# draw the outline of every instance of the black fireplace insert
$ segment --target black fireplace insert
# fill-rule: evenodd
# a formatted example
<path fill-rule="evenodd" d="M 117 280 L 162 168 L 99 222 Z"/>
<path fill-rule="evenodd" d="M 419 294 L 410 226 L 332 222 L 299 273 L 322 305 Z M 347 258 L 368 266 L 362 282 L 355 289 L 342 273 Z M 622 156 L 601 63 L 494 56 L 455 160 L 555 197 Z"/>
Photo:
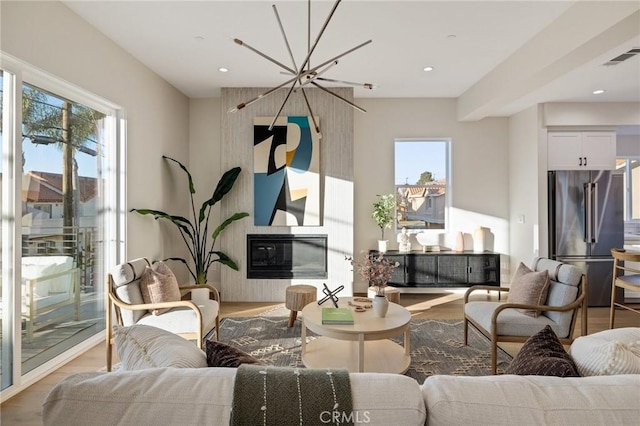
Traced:
<path fill-rule="evenodd" d="M 247 278 L 276 279 L 303 278 L 315 278 L 320 279 L 327 278 L 327 235 L 319 234 L 294 235 L 290 234 L 247 234 Z"/>

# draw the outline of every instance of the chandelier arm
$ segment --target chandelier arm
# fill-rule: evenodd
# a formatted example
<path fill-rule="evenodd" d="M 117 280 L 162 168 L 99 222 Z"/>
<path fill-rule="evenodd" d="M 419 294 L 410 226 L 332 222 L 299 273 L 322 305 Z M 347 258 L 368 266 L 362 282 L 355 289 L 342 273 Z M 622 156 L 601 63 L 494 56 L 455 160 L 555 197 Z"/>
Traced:
<path fill-rule="evenodd" d="M 292 69 L 273 58 L 265 54 L 254 48 L 248 44 L 239 39 L 235 38 L 234 42 L 239 45 L 245 47 L 250 50 L 262 57 L 292 73 L 297 74 L 297 71 Z"/>
<path fill-rule="evenodd" d="M 280 18 L 277 8 L 275 4 L 273 4 L 272 7 L 282 35 L 284 39 L 285 43 L 287 49 L 293 64 L 293 68 L 297 70 L 297 67 L 290 45 Z"/>
<path fill-rule="evenodd" d="M 326 28 L 339 4 L 343 0 L 336 0 L 336 1 L 319 32 L 312 47 L 309 50 L 305 59 L 301 66 L 300 71 L 303 71 L 305 67 L 308 63 L 312 54 L 316 47 Z"/>
<path fill-rule="evenodd" d="M 290 88 L 287 94 L 278 111 L 273 118 L 271 123 L 269 127 L 268 128 L 269 131 L 272 131 L 274 125 L 277 118 L 280 114 L 289 98 L 295 87 L 298 81 L 297 79 L 294 79 L 293 83 Z"/>
<path fill-rule="evenodd" d="M 304 88 L 301 88 L 302 93 L 308 110 L 314 126 L 317 134 L 320 135 L 320 139 L 322 137 L 321 134 L 320 129 L 316 121 L 307 96 L 306 92 Z"/>
<path fill-rule="evenodd" d="M 316 72 L 313 72 L 311 76 L 307 75 L 306 77 L 310 77 L 304 81 L 299 81 L 301 86 L 307 85 L 308 84 L 312 81 L 318 78 L 323 74 L 333 67 L 333 66 L 338 64 L 338 61 L 334 61 L 323 69 Z"/>
<path fill-rule="evenodd" d="M 275 87 L 272 88 L 252 99 L 246 102 L 239 104 L 235 107 L 227 111 L 233 113 L 241 109 L 242 109 L 269 95 L 288 84 L 296 81 L 300 77 L 296 76 Z"/>
<path fill-rule="evenodd" d="M 367 111 L 357 105 L 341 96 L 334 93 L 322 86 L 315 82 L 310 83 L 322 90 L 346 103 L 355 109 L 363 113 L 367 113 L 365 112 Z"/>
<path fill-rule="evenodd" d="M 371 83 L 361 83 L 342 80 L 339 80 L 321 77 L 318 76 L 317 79 L 323 81 L 335 83 L 340 83 L 347 84 L 355 86 L 362 87 L 366 89 L 373 89 L 374 85 Z"/>
<path fill-rule="evenodd" d="M 307 37 L 307 50 L 309 53 L 311 46 L 311 0 L 308 0 L 308 5 L 307 22 L 308 26 Z M 307 68 L 310 68 L 310 58 L 307 65 Z"/>
<path fill-rule="evenodd" d="M 372 39 L 362 43 L 326 61 L 308 70 L 301 73 L 301 76 L 315 72 L 319 69 L 330 63 L 335 61 L 340 58 L 372 42 Z"/>

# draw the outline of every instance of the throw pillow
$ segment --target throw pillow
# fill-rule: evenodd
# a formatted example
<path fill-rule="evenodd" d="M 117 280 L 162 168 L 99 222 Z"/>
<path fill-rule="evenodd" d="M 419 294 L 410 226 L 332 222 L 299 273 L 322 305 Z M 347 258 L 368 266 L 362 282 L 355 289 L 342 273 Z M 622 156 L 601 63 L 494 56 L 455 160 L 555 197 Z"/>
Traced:
<path fill-rule="evenodd" d="M 206 340 L 205 345 L 206 359 L 208 367 L 225 367 L 236 368 L 243 364 L 249 364 L 266 365 L 265 363 L 244 352 L 241 350 L 217 341 Z"/>
<path fill-rule="evenodd" d="M 630 327 L 602 331 L 589 335 L 576 338 L 569 349 L 569 353 L 573 358 L 581 375 L 588 376 L 626 374 L 640 374 L 640 328 L 634 327 Z"/>
<path fill-rule="evenodd" d="M 529 338 L 525 343 L 507 368 L 505 374 L 550 376 L 567 377 L 580 377 L 576 366 L 570 355 L 565 351 L 563 346 L 555 333 L 548 324 L 545 328 Z"/>
<path fill-rule="evenodd" d="M 134 325 L 125 327 L 116 325 L 113 330 L 115 350 L 123 370 L 134 370 L 164 367 L 189 368 L 202 368 L 207 366 L 205 353 L 193 343 L 173 333 L 155 327 L 144 325 Z"/>
<path fill-rule="evenodd" d="M 154 268 L 147 266 L 141 277 L 140 288 L 143 299 L 145 303 L 155 303 L 181 301 L 181 296 L 180 289 L 175 276 L 168 266 L 162 262 L 158 262 Z M 159 315 L 168 311 L 169 307 L 162 309 L 155 309 L 151 311 L 153 315 Z"/>
<path fill-rule="evenodd" d="M 508 303 L 514 303 L 532 305 L 540 305 L 545 304 L 549 287 L 549 276 L 547 270 L 534 272 L 521 262 L 518 267 L 513 277 L 508 294 Z M 536 317 L 541 313 L 535 310 L 519 309 L 520 312 L 532 317 Z"/>

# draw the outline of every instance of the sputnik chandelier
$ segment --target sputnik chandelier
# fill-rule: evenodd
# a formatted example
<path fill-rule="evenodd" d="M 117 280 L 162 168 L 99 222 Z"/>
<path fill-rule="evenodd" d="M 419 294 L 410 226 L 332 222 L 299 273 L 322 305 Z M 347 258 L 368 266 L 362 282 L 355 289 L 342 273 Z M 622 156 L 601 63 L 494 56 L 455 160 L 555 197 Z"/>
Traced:
<path fill-rule="evenodd" d="M 288 66 L 256 49 L 239 39 L 234 39 L 235 43 L 248 49 L 277 65 L 285 71 L 281 72 L 292 77 L 281 84 L 272 88 L 250 100 L 239 104 L 228 111 L 236 112 L 250 105 L 284 87 L 290 85 L 288 92 L 268 129 L 272 130 L 276 120 L 280 114 L 292 93 L 298 86 L 302 94 L 316 131 L 321 136 L 319 127 L 311 108 L 305 88 L 306 85 L 310 84 L 335 97 L 361 112 L 367 111 L 343 97 L 332 92 L 323 86 L 320 82 L 344 84 L 361 87 L 368 89 L 373 89 L 374 85 L 370 83 L 359 83 L 326 78 L 321 76 L 338 63 L 339 59 L 356 50 L 372 42 L 372 39 L 362 43 L 332 58 L 312 67 L 310 60 L 325 30 L 342 0 L 336 0 L 330 12 L 311 46 L 311 0 L 308 0 L 308 9 L 307 54 L 299 68 L 296 62 L 278 12 L 276 5 L 272 5 L 273 10 L 291 60 L 293 67 Z"/>

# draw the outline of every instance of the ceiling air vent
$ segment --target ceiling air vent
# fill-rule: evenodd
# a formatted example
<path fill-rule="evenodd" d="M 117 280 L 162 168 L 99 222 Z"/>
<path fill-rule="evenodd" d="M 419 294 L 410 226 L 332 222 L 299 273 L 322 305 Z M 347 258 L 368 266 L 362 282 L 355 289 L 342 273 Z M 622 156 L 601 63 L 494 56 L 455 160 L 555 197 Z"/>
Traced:
<path fill-rule="evenodd" d="M 633 48 L 627 52 L 620 55 L 610 60 L 604 64 L 605 66 L 616 65 L 640 53 L 640 48 Z"/>

